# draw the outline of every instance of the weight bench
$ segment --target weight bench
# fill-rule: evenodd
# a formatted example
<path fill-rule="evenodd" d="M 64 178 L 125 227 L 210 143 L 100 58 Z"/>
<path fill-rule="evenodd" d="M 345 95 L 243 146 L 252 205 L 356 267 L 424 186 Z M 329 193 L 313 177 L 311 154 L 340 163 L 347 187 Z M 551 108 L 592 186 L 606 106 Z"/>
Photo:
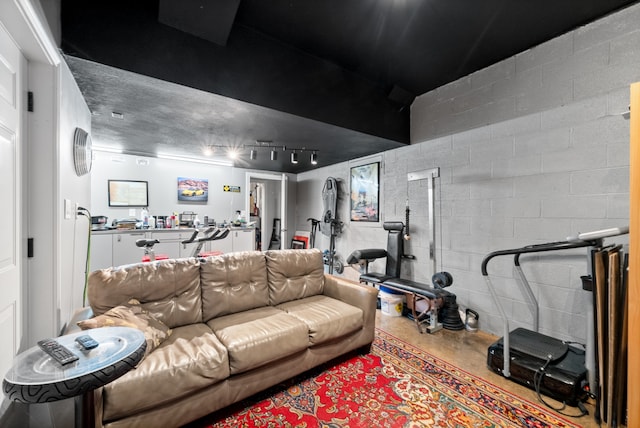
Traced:
<path fill-rule="evenodd" d="M 411 311 L 411 315 L 416 323 L 419 333 L 423 332 L 422 326 L 427 324 L 426 331 L 432 333 L 444 327 L 451 330 L 460 330 L 465 327 L 458 312 L 455 294 L 449 292 L 443 289 L 453 283 L 450 273 L 440 272 L 432 276 L 433 287 L 426 284 L 406 279 L 400 278 L 400 264 L 404 251 L 404 239 L 402 233 L 405 225 L 401 222 L 384 222 L 383 227 L 388 233 L 387 250 L 381 249 L 363 249 L 353 251 L 346 260 L 349 265 L 359 264 L 361 272 L 359 282 L 390 289 L 406 295 L 408 299 L 407 305 Z M 385 273 L 369 272 L 368 267 L 372 261 L 386 256 L 386 266 Z"/>
<path fill-rule="evenodd" d="M 404 252 L 402 232 L 405 225 L 401 222 L 383 222 L 383 229 L 388 231 L 387 250 L 381 249 L 365 249 L 353 251 L 346 261 L 349 265 L 358 264 L 361 266 L 361 271 L 360 282 L 374 284 L 379 284 L 389 279 L 400 277 L 401 269 L 401 257 Z M 385 273 L 369 272 L 368 265 L 376 259 L 386 257 L 386 264 Z"/>

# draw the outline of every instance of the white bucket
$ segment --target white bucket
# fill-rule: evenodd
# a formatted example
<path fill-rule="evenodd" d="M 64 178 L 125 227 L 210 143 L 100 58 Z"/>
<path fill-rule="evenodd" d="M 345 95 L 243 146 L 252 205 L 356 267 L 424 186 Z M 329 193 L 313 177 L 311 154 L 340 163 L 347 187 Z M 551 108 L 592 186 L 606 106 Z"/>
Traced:
<path fill-rule="evenodd" d="M 397 317 L 402 316 L 403 312 L 403 296 L 399 295 L 395 295 L 382 292 L 379 293 L 380 296 L 381 312 L 386 315 Z"/>

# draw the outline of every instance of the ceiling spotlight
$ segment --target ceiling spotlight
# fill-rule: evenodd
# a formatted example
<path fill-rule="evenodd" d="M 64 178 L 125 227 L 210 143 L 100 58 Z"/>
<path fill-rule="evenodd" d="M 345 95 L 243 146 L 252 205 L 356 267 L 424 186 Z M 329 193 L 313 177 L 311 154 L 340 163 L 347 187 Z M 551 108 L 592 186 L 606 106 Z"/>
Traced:
<path fill-rule="evenodd" d="M 208 145 L 203 148 L 203 154 L 206 156 L 212 156 L 214 152 L 214 150 L 212 146 Z"/>
<path fill-rule="evenodd" d="M 257 156 L 257 153 L 255 149 L 251 149 L 250 152 L 250 159 L 252 160 L 256 160 Z"/>
<path fill-rule="evenodd" d="M 278 157 L 278 154 L 276 150 L 274 149 L 272 149 L 270 158 L 272 161 L 276 161 Z"/>
<path fill-rule="evenodd" d="M 238 157 L 238 152 L 234 149 L 229 149 L 227 153 L 227 156 L 231 159 L 237 159 Z"/>
<path fill-rule="evenodd" d="M 298 163 L 298 155 L 295 151 L 291 153 L 291 163 L 296 164 Z"/>
<path fill-rule="evenodd" d="M 311 164 L 313 165 L 317 165 L 317 154 L 314 150 L 311 155 Z"/>

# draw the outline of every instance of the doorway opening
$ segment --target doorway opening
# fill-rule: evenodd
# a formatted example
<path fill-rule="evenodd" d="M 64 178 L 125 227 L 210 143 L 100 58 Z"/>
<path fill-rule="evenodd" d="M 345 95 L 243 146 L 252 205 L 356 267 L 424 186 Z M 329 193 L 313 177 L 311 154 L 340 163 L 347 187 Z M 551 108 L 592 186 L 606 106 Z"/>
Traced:
<path fill-rule="evenodd" d="M 276 174 L 249 172 L 246 175 L 246 187 L 249 191 L 246 200 L 246 211 L 249 215 L 250 222 L 255 222 L 257 242 L 256 248 L 264 250 L 269 249 L 273 233 L 277 234 L 280 242 L 280 248 L 286 248 L 287 219 L 286 214 L 286 200 L 287 178 L 286 174 Z"/>

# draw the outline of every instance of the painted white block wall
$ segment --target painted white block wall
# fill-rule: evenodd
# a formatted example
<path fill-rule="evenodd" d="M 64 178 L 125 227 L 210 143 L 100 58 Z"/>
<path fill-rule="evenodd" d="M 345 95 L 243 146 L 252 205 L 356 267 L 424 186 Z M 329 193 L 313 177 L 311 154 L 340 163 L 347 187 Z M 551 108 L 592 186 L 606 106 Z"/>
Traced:
<path fill-rule="evenodd" d="M 640 79 L 640 5 L 636 5 L 418 97 L 412 105 L 411 133 L 412 145 L 382 153 L 382 221 L 404 220 L 405 199 L 409 196 L 412 211 L 411 226 L 413 237 L 406 251 L 417 256 L 417 261 L 404 263 L 402 277 L 430 283 L 427 243 L 426 190 L 422 182 L 407 183 L 407 173 L 440 166 L 441 175 L 436 195 L 438 269 L 453 273 L 454 283 L 450 290 L 456 294 L 461 307 L 470 307 L 480 312 L 480 328 L 502 336 L 501 322 L 480 271 L 482 259 L 492 251 L 557 240 L 582 232 L 629 224 L 629 122 L 620 114 L 629 108 L 629 84 Z M 592 296 L 582 289 L 580 276 L 587 274 L 586 248 L 562 253 L 523 256 L 520 261 L 541 305 L 540 328 L 544 334 L 582 342 L 586 341 L 587 311 Z M 513 274 L 513 258 L 495 258 L 488 267 L 513 327 L 531 327 L 531 319 Z M 341 177 L 348 188 L 349 162 L 298 175 L 298 229 L 309 216 L 318 216 L 322 209 L 320 192 L 326 176 Z M 338 250 L 344 257 L 357 248 L 384 248 L 387 237 L 380 224 L 372 229 L 346 221 L 346 232 L 338 240 Z M 339 211 L 348 220 L 348 192 Z M 350 268 L 344 274 L 356 279 L 359 274 Z M 626 244 L 626 236 L 606 241 Z M 375 263 L 374 270 L 384 270 L 383 263 Z M 329 248 L 322 241 L 318 248 Z"/>

